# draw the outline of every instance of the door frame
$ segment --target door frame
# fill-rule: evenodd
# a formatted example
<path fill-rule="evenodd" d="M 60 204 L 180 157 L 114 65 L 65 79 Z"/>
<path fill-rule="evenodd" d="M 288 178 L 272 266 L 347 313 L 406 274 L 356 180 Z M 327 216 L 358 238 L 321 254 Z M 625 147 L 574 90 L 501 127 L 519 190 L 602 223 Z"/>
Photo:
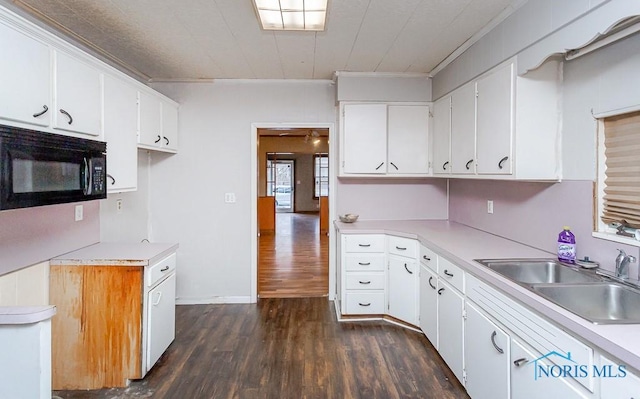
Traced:
<path fill-rule="evenodd" d="M 337 139 L 335 129 L 335 123 L 251 123 L 251 199 L 251 276 L 250 299 L 251 303 L 256 303 L 258 298 L 258 218 L 257 211 L 258 189 L 258 129 L 281 128 L 323 128 L 329 129 L 329 220 L 335 220 L 335 196 L 337 181 Z M 336 249 L 335 230 L 331 222 L 329 228 L 329 294 L 329 300 L 334 300 L 336 295 Z"/>

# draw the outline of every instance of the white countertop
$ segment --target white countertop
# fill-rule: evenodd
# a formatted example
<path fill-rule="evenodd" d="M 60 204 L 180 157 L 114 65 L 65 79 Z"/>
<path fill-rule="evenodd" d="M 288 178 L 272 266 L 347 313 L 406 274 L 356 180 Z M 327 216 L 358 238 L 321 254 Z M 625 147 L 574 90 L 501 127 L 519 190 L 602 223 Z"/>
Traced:
<path fill-rule="evenodd" d="M 54 316 L 56 313 L 56 307 L 52 305 L 47 305 L 43 306 L 4 306 L 0 307 L 0 325 L 32 324 L 47 320 Z"/>
<path fill-rule="evenodd" d="M 454 222 L 440 221 L 414 220 L 416 221 L 359 221 L 352 223 L 334 222 L 339 232 L 343 234 L 387 234 L 416 239 L 440 255 L 448 259 L 480 279 L 490 284 L 555 322 L 562 329 L 582 340 L 592 344 L 615 357 L 636 370 L 640 370 L 640 325 L 596 325 L 560 307 L 494 272 L 488 268 L 474 261 L 474 259 L 509 258 L 555 258 L 555 254 L 550 253 Z"/>
<path fill-rule="evenodd" d="M 57 257 L 50 260 L 50 265 L 92 265 L 115 266 L 146 266 L 169 255 L 178 249 L 178 244 L 172 243 L 145 243 L 100 243 L 88 246 Z"/>

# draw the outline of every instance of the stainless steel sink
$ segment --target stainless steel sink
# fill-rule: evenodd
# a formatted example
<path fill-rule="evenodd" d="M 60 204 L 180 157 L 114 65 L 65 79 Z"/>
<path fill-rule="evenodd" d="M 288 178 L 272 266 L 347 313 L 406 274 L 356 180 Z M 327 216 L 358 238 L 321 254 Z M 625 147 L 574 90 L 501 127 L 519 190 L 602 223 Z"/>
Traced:
<path fill-rule="evenodd" d="M 477 261 L 482 264 L 507 278 L 518 283 L 529 285 L 545 283 L 572 283 L 595 282 L 601 281 L 600 277 L 575 270 L 555 260 L 549 259 L 478 259 Z"/>
<path fill-rule="evenodd" d="M 599 283 L 579 284 L 570 284 L 536 285 L 532 286 L 533 291 L 554 303 L 596 324 L 631 324 L 640 323 L 640 292 L 617 283 L 603 282 Z"/>

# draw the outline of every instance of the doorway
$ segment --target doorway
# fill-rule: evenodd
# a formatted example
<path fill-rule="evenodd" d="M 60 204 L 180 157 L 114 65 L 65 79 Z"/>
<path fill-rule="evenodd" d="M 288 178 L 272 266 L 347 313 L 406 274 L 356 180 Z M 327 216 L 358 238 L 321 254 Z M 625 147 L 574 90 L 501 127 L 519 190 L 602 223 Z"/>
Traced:
<path fill-rule="evenodd" d="M 257 211 L 258 226 L 257 253 L 257 298 L 329 296 L 329 241 L 326 228 L 321 232 L 321 203 L 328 208 L 329 181 L 328 177 L 329 155 L 329 128 L 301 128 L 280 127 L 257 129 Z M 328 209 L 324 209 L 324 216 L 328 225 Z"/>

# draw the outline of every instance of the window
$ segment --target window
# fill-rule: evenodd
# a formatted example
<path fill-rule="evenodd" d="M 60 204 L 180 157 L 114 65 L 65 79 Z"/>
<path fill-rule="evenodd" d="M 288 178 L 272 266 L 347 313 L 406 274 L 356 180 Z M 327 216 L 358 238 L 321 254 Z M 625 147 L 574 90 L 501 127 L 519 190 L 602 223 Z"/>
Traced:
<path fill-rule="evenodd" d="M 318 153 L 314 155 L 314 198 L 318 198 L 321 196 L 328 196 L 329 176 L 329 162 L 327 153 Z"/>
<path fill-rule="evenodd" d="M 625 237 L 634 238 L 634 229 L 640 229 L 640 112 L 635 112 L 599 119 L 599 152 L 598 193 L 599 203 L 596 224 L 598 232 Z M 618 230 L 619 224 L 628 229 L 622 229 Z M 613 240 L 624 242 L 624 238 Z M 611 237 L 600 237 L 612 239 Z M 640 245 L 636 240 L 636 245 Z"/>

